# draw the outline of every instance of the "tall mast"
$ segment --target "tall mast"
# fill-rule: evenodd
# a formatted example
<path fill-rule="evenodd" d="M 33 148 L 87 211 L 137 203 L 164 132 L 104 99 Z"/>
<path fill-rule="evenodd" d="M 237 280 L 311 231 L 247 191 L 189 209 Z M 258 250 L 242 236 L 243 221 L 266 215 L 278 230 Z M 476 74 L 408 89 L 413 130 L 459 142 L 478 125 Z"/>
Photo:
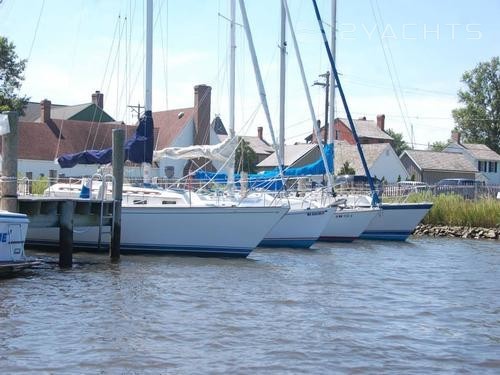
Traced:
<path fill-rule="evenodd" d="M 268 124 L 273 143 L 273 147 L 277 156 L 278 166 L 280 177 L 283 177 L 283 160 L 276 145 L 276 140 L 273 127 L 268 104 L 265 90 L 260 69 L 256 55 L 255 48 L 249 24 L 245 5 L 244 0 L 239 0 L 240 10 L 242 14 L 243 21 L 244 27 L 248 42 L 250 50 L 256 81 L 261 101 L 265 114 Z"/>
<path fill-rule="evenodd" d="M 235 11 L 236 7 L 235 0 L 230 0 L 230 60 L 229 83 L 229 138 L 233 138 L 235 135 L 235 54 L 236 50 L 235 35 Z M 233 191 L 234 179 L 234 157 L 231 157 L 228 162 L 227 173 L 228 180 L 227 181 L 227 188 L 230 193 Z"/>
<path fill-rule="evenodd" d="M 146 19 L 146 51 L 145 74 L 145 112 L 151 112 L 152 108 L 152 62 L 153 56 L 152 52 L 153 40 L 153 0 L 147 0 Z"/>
<path fill-rule="evenodd" d="M 318 144 L 322 160 L 324 164 L 326 170 L 326 174 L 328 181 L 328 186 L 330 189 L 333 185 L 333 181 L 331 173 L 329 173 L 328 168 L 328 164 L 324 150 L 321 140 L 319 129 L 317 125 L 317 120 L 314 111 L 313 106 L 305 73 L 294 29 L 291 19 L 288 6 L 287 4 L 287 0 L 282 0 L 282 4 L 284 5 L 287 15 L 287 18 L 297 59 L 305 92 L 310 113 L 313 124 L 313 128 Z"/>
<path fill-rule="evenodd" d="M 380 203 L 378 195 L 366 161 L 358 135 L 345 97 L 333 57 L 326 35 L 323 25 L 323 22 L 320 15 L 316 0 L 312 0 L 314 9 L 325 47 L 330 63 L 332 70 L 339 92 L 346 114 L 353 136 L 355 140 L 365 173 L 368 179 L 368 180 L 372 194 L 372 204 L 374 205 Z"/>
<path fill-rule="evenodd" d="M 143 116 L 152 118 L 152 64 L 153 54 L 152 50 L 153 46 L 153 0 L 147 0 L 146 15 L 146 50 L 145 73 L 145 107 L 144 105 L 145 112 Z M 142 163 L 143 171 L 143 184 L 151 184 L 151 163 Z"/>
<path fill-rule="evenodd" d="M 285 63 L 286 53 L 286 13 L 285 8 L 283 2 L 281 2 L 281 30 L 280 53 L 280 75 L 279 106 L 279 152 L 281 156 L 282 160 L 284 160 L 285 141 L 285 91 L 286 67 Z"/>
<path fill-rule="evenodd" d="M 334 139 L 334 132 L 335 110 L 335 79 L 332 79 L 330 87 L 330 103 L 329 112 L 328 135 L 328 143 L 333 145 Z M 337 0 L 332 0 L 331 13 L 332 24 L 331 27 L 331 46 L 332 54 L 334 61 L 336 58 L 336 40 L 337 6 Z"/>

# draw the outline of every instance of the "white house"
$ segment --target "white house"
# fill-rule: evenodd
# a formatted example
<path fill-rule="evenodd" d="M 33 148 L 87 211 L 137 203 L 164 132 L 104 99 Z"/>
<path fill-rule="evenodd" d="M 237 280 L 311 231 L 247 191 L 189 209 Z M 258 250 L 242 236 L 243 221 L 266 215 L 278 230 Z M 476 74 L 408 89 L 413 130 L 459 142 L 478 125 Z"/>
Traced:
<path fill-rule="evenodd" d="M 483 144 L 461 143 L 461 134 L 453 130 L 451 142 L 443 151 L 461 154 L 477 168 L 476 179 L 484 181 L 488 184 L 493 185 L 500 185 L 500 155 L 498 154 L 487 146 Z"/>

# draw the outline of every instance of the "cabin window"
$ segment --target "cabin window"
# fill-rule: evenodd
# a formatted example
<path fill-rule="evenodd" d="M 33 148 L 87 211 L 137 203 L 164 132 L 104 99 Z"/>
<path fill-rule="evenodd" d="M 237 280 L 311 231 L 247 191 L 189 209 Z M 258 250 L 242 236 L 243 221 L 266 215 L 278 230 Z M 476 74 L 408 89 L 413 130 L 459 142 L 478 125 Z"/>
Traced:
<path fill-rule="evenodd" d="M 140 205 L 145 205 L 147 204 L 147 200 L 145 199 L 134 199 L 133 202 L 133 204 Z"/>
<path fill-rule="evenodd" d="M 177 203 L 178 202 L 174 201 L 163 200 L 162 203 L 162 205 L 173 205 Z"/>

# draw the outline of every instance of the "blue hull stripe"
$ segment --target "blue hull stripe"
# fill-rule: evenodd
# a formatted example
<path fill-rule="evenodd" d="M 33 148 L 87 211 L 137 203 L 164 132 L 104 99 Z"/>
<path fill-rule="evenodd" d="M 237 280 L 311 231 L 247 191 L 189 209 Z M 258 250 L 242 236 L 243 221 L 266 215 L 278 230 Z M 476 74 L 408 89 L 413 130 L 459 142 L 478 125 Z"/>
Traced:
<path fill-rule="evenodd" d="M 402 209 L 406 210 L 410 209 L 411 210 L 416 210 L 427 209 L 427 210 L 431 208 L 433 204 L 431 203 L 427 203 L 425 204 L 397 204 L 399 205 L 382 204 L 380 207 L 385 210 L 398 210 Z"/>
<path fill-rule="evenodd" d="M 339 242 L 348 243 L 352 242 L 358 238 L 356 237 L 349 237 L 331 236 L 321 236 L 319 239 L 319 241 L 328 242 Z"/>
<path fill-rule="evenodd" d="M 378 240 L 401 241 L 405 241 L 412 233 L 408 231 L 364 231 L 360 237 L 361 239 Z"/>
<path fill-rule="evenodd" d="M 288 238 L 280 238 L 270 239 L 266 238 L 257 246 L 262 247 L 280 247 L 303 248 L 308 248 L 312 246 L 315 242 L 315 238 L 300 238 L 294 239 Z"/>
<path fill-rule="evenodd" d="M 202 256 L 223 257 L 239 257 L 244 258 L 248 256 L 253 249 L 232 247 L 231 248 L 219 247 L 215 248 L 191 246 L 166 245 L 160 246 L 153 246 L 130 244 L 121 244 L 120 251 L 125 254 L 163 254 L 186 255 Z M 42 241 L 26 240 L 26 247 L 34 246 L 57 250 L 59 249 L 59 243 L 52 241 Z M 86 251 L 98 251 L 96 243 L 84 242 L 73 242 L 74 249 Z M 102 244 L 100 250 L 101 251 L 108 251 L 109 247 L 109 244 Z"/>

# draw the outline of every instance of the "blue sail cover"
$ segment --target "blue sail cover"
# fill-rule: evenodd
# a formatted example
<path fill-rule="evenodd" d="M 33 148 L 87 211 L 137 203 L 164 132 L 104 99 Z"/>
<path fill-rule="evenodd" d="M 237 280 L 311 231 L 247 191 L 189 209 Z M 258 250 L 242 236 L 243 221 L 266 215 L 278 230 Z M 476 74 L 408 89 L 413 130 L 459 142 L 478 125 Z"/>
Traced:
<path fill-rule="evenodd" d="M 125 159 L 135 163 L 152 163 L 154 143 L 154 137 L 153 120 L 151 111 L 146 111 L 144 115 L 140 118 L 139 124 L 133 137 L 126 141 L 124 146 L 125 150 Z M 108 164 L 112 162 L 112 148 L 100 150 L 88 150 L 72 154 L 67 154 L 60 156 L 57 160 L 61 168 L 71 168 L 78 164 Z"/>
<path fill-rule="evenodd" d="M 279 177 L 279 169 L 276 168 L 272 170 L 248 175 L 248 182 L 249 188 L 258 188 L 270 190 L 281 190 L 283 186 L 280 178 Z M 313 175 L 321 175 L 326 174 L 326 170 L 321 156 L 317 161 L 302 167 L 284 169 L 284 176 L 291 177 L 297 177 Z M 203 171 L 199 171 L 195 173 L 194 178 L 204 181 L 211 181 L 224 184 L 227 183 L 227 175 L 224 173 L 214 173 Z M 329 173 L 333 173 L 333 144 L 330 144 L 323 146 L 328 165 Z M 240 174 L 235 174 L 234 178 L 237 186 L 239 186 Z"/>

